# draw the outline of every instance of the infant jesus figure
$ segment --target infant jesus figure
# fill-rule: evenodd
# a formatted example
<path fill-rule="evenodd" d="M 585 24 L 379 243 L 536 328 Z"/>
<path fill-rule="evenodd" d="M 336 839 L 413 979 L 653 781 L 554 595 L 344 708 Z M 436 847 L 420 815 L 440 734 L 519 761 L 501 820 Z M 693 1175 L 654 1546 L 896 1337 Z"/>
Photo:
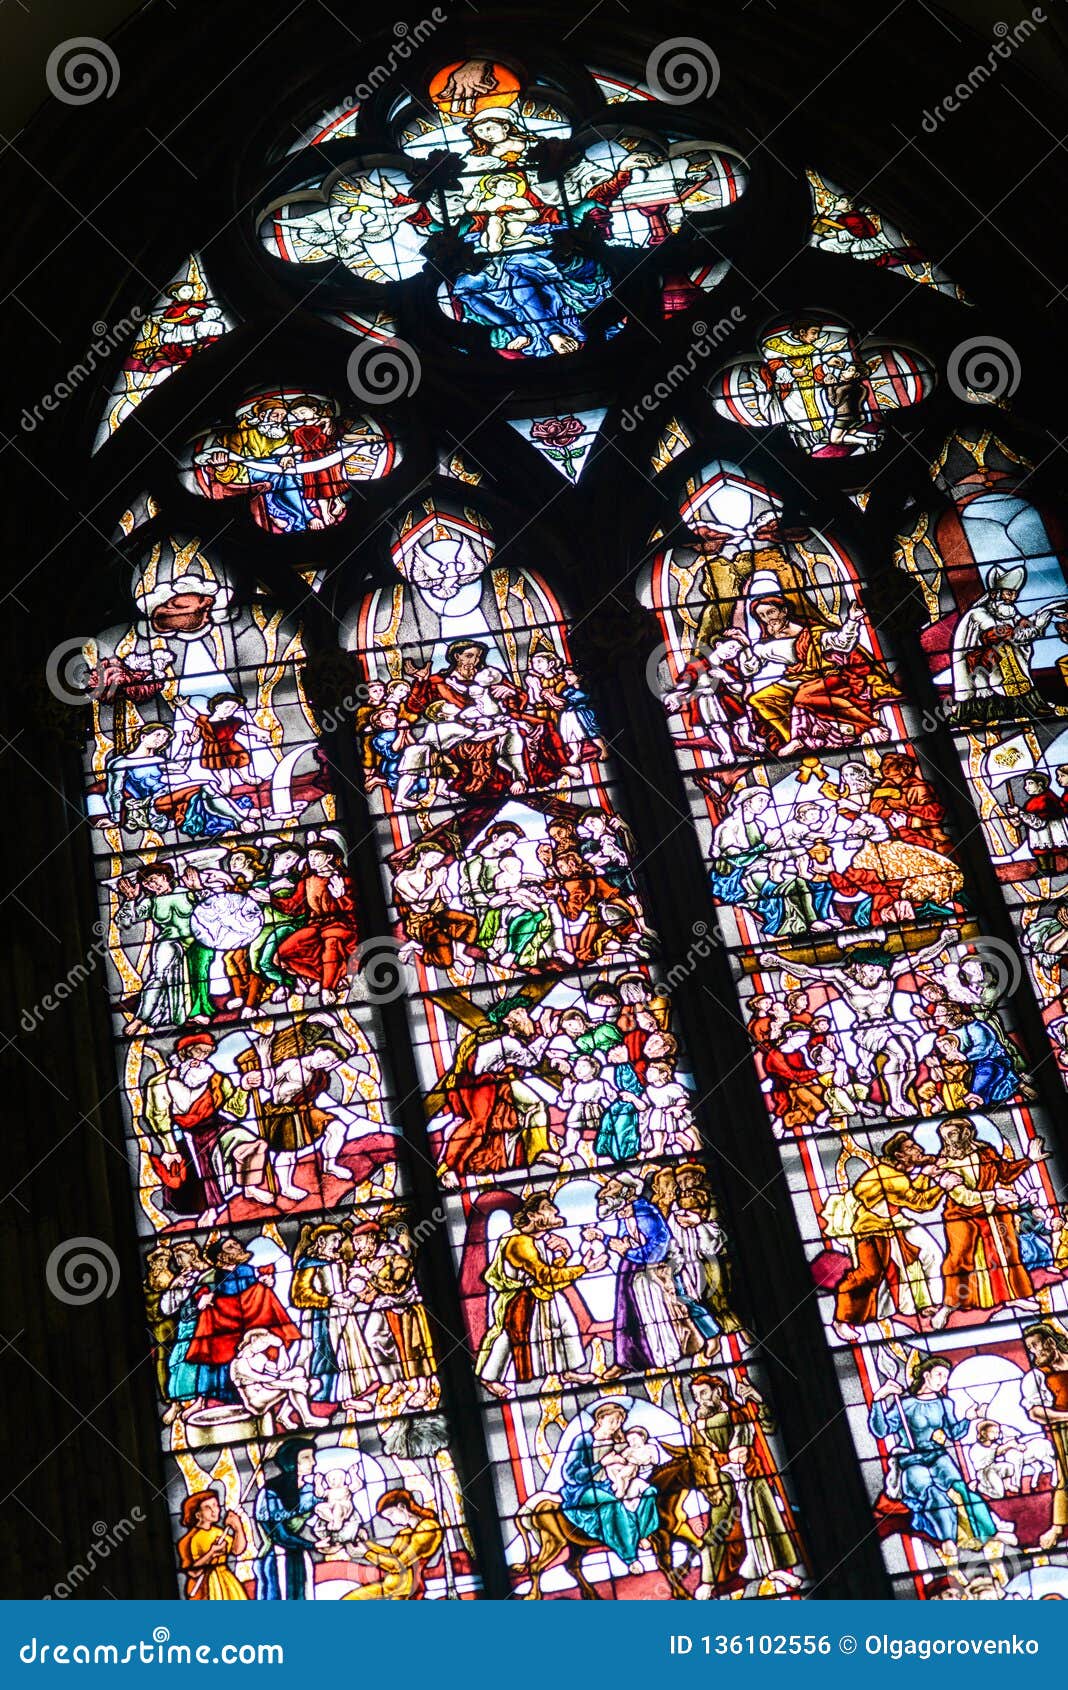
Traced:
<path fill-rule="evenodd" d="M 635 1508 L 648 1490 L 648 1476 L 659 1460 L 659 1450 L 643 1427 L 633 1427 L 625 1433 L 622 1444 L 602 1454 L 601 1463 L 615 1497 Z"/>

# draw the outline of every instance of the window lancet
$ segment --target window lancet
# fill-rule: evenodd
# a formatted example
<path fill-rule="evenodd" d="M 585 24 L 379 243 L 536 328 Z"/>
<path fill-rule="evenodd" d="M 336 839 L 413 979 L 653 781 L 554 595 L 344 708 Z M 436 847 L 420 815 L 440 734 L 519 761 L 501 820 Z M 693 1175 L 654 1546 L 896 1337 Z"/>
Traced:
<path fill-rule="evenodd" d="M 160 297 L 145 311 L 134 312 L 138 324 L 98 430 L 94 450 L 100 449 L 154 389 L 189 362 L 198 351 L 217 342 L 236 325 L 211 292 L 200 258 L 194 254 L 172 279 Z"/>
<path fill-rule="evenodd" d="M 965 304 L 969 303 L 963 291 L 939 264 L 933 263 L 888 218 L 869 204 L 857 200 L 811 168 L 805 171 L 813 207 L 810 243 L 815 248 L 877 265 L 910 281 L 932 287 Z"/>
<path fill-rule="evenodd" d="M 857 570 L 830 535 L 786 530 L 778 498 L 732 463 L 711 463 L 688 481 L 680 509 L 690 537 L 657 555 L 640 586 L 665 638 L 663 697 L 731 961 L 756 1069 L 832 1343 L 844 1356 L 839 1377 L 889 1570 L 911 1594 L 939 1595 L 947 1578 L 1005 1589 L 1027 1576 L 1025 1555 L 1060 1543 L 1058 1504 L 1034 1517 L 1025 1504 L 1024 1449 L 1056 1468 L 1043 1409 L 1063 1362 L 1057 1313 L 1068 1309 L 1056 1165 L 1009 994 L 1014 985 L 1009 947 L 985 935 L 975 890 L 963 869 L 940 778 L 924 756 L 916 709 L 865 610 Z M 923 518 L 902 553 L 930 606 L 936 674 L 953 668 L 954 718 L 1023 719 L 1006 737 L 1010 765 L 1042 702 L 1030 653 L 1056 616 L 1064 581 L 1037 512 L 1003 482 L 1010 470 L 995 445 L 983 476 L 965 463 L 976 540 L 939 551 Z M 1005 1438 L 1020 1438 L 1021 1463 L 993 1474 Z M 1023 855 L 1029 833 L 1017 803 L 1007 817 Z M 938 531 L 967 534 L 961 510 L 950 509 Z M 1034 830 L 1054 825 L 1052 807 L 1034 807 Z M 941 620 L 940 582 L 959 612 Z M 975 548 L 996 560 L 980 577 Z"/>
<path fill-rule="evenodd" d="M 434 1341 L 417 1280 L 417 1232 L 374 1011 L 352 1001 L 361 930 L 333 788 L 300 676 L 305 652 L 298 627 L 261 600 L 239 609 L 230 580 L 193 539 L 156 541 L 134 572 L 135 620 L 100 637 L 90 651 L 96 700 L 85 768 L 119 1069 L 144 1262 L 145 1297 L 184 1593 L 189 1599 L 374 1595 L 398 1532 L 419 1531 L 425 1550 L 391 1594 L 473 1596 L 478 1589 L 439 1392 Z M 301 1543 L 289 1527 L 298 1512 L 308 1525 Z M 357 1553 L 356 1530 L 370 1534 L 370 1551 Z"/>
<path fill-rule="evenodd" d="M 896 562 L 919 587 L 927 618 L 922 641 L 938 695 L 939 709 L 953 726 L 962 770 L 981 822 L 984 841 L 1004 895 L 1058 1067 L 1068 1074 L 1061 950 L 1064 877 L 1068 869 L 1065 780 L 1068 775 L 1068 737 L 1062 724 L 1068 715 L 1068 586 L 1063 565 L 1064 531 L 1057 513 L 1032 502 L 1027 484 L 1032 466 L 991 431 L 978 429 L 950 438 L 931 473 L 944 502 L 921 509 L 899 541 Z"/>

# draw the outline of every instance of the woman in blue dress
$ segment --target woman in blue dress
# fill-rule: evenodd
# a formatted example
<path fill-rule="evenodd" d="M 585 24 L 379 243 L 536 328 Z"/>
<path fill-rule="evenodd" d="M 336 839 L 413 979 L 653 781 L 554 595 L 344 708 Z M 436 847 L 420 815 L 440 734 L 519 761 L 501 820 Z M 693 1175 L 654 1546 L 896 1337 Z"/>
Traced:
<path fill-rule="evenodd" d="M 892 1467 L 897 1479 L 897 1493 L 909 1511 L 912 1530 L 938 1543 L 955 1560 L 962 1540 L 962 1513 L 972 1540 L 980 1547 L 996 1537 L 1008 1543 L 1016 1541 L 1012 1529 L 996 1521 L 983 1498 L 966 1481 L 956 1447 L 969 1432 L 970 1420 L 959 1416 L 946 1390 L 951 1364 L 942 1356 L 930 1354 L 920 1358 L 909 1390 L 893 1379 L 876 1391 L 868 1419 L 870 1433 L 889 1444 Z"/>
<path fill-rule="evenodd" d="M 237 830 L 252 831 L 256 825 L 249 817 L 251 801 L 246 795 L 235 801 L 213 788 L 206 775 L 193 776 L 185 763 L 169 760 L 175 732 L 165 724 L 149 722 L 137 731 L 127 752 L 112 751 L 106 758 L 104 769 L 104 803 L 108 821 L 132 831 L 165 831 L 171 824 L 188 838 L 210 838 Z"/>
<path fill-rule="evenodd" d="M 488 328 L 493 349 L 518 353 L 528 357 L 542 357 L 576 350 L 587 340 L 581 320 L 611 295 L 611 277 L 595 259 L 577 253 L 560 259 L 547 252 L 527 250 L 498 253 L 481 269 L 461 274 L 451 286 L 452 297 L 464 320 Z"/>
<path fill-rule="evenodd" d="M 941 1004 L 940 1013 L 945 1024 L 957 1033 L 962 1057 L 970 1064 L 969 1089 L 988 1107 L 1013 1100 L 1020 1088 L 1021 1076 L 1012 1049 L 1004 1040 L 992 1017 L 956 1004 Z"/>
<path fill-rule="evenodd" d="M 642 1572 L 638 1557 L 639 1545 L 657 1530 L 660 1522 L 655 1488 L 649 1484 L 635 1503 L 616 1496 L 602 1462 L 602 1454 L 610 1449 L 625 1449 L 626 1408 L 621 1402 L 605 1401 L 596 1404 L 591 1411 L 592 1430 L 582 1430 L 569 1452 L 563 1470 L 560 1497 L 563 1515 L 574 1525 L 618 1555 L 632 1573 Z"/>

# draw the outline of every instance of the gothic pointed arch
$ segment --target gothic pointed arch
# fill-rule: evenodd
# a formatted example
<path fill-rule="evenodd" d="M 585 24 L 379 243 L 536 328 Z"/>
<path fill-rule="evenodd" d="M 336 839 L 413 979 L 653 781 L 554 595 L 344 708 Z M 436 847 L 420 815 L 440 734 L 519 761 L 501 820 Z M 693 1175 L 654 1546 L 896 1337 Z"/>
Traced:
<path fill-rule="evenodd" d="M 124 1346 L 141 1404 L 123 1435 L 158 1502 L 151 1527 L 157 1585 L 192 1600 L 789 1599 L 802 1595 L 1009 1596 L 1068 1587 L 1066 1253 L 1061 1192 L 1068 858 L 1068 580 L 1041 402 L 1032 411 L 1025 328 L 1001 338 L 976 248 L 904 174 L 879 173 L 815 117 L 768 146 L 739 87 L 790 93 L 749 18 L 732 20 L 719 48 L 579 25 L 556 33 L 497 17 L 418 23 L 332 57 L 306 20 L 277 24 L 296 66 L 276 101 L 241 75 L 230 113 L 207 103 L 194 189 L 113 297 L 68 426 L 84 528 L 46 639 L 56 791 L 78 821 L 59 906 L 92 955 L 72 1091 L 115 1164 L 95 1188 L 120 1246 Z"/>

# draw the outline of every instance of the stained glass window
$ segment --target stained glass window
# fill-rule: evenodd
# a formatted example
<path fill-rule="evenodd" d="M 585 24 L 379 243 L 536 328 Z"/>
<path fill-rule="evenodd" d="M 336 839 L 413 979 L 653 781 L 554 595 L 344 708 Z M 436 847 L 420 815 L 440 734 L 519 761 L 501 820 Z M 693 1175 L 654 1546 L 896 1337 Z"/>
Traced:
<path fill-rule="evenodd" d="M 1033 502 L 1027 486 L 1033 465 L 990 430 L 974 427 L 949 439 L 931 469 L 936 496 L 911 514 L 910 527 L 899 539 L 896 562 L 920 590 L 926 625 L 921 637 L 937 693 L 937 709 L 953 727 L 963 775 L 981 821 L 983 840 L 998 877 L 1058 1066 L 1068 1072 L 1059 941 L 1066 856 L 1065 736 L 1061 723 L 1068 714 L 1068 587 L 1062 563 L 1063 541 L 1057 514 Z"/>
<path fill-rule="evenodd" d="M 932 387 L 932 373 L 924 358 L 903 349 L 871 343 L 861 345 L 848 325 L 802 317 L 774 324 L 761 337 L 759 362 L 738 362 L 718 374 L 713 387 L 716 410 L 731 421 L 754 428 L 785 427 L 796 445 L 816 458 L 848 457 L 876 450 L 883 439 L 883 414 L 918 403 Z"/>
<path fill-rule="evenodd" d="M 210 291 L 200 258 L 194 254 L 146 310 L 136 310 L 136 327 L 98 429 L 95 449 L 103 446 L 153 391 L 201 351 L 219 340 L 236 325 Z"/>
<path fill-rule="evenodd" d="M 367 684 L 356 735 L 381 845 L 400 961 L 411 969 L 410 1024 L 477 1382 L 510 1571 L 517 1588 L 539 1595 L 611 1593 L 624 1597 L 691 1593 L 675 1568 L 670 1540 L 655 1529 L 669 1490 L 678 1503 L 701 1481 L 665 1460 L 667 1443 L 713 1450 L 747 1447 L 739 1468 L 718 1480 L 712 1514 L 731 1526 L 720 1543 L 701 1550 L 698 1593 L 787 1595 L 804 1583 L 804 1561 L 752 1342 L 732 1308 L 728 1246 L 692 1111 L 693 1076 L 674 1026 L 601 727 L 569 648 L 566 616 L 544 580 L 522 567 L 495 565 L 493 534 L 475 508 L 428 501 L 402 515 L 391 554 L 404 585 L 380 588 L 345 624 Z M 747 1495 L 763 1526 L 751 1536 L 739 1527 L 738 1507 Z M 597 1451 L 608 1442 L 621 1453 L 605 1467 Z"/>
<path fill-rule="evenodd" d="M 325 280 L 339 265 L 370 289 L 424 279 L 459 348 L 489 348 L 509 359 L 534 359 L 570 353 L 618 334 L 626 317 L 615 283 L 637 269 L 640 253 L 661 247 L 681 231 L 697 229 L 739 201 L 748 182 L 745 163 L 736 153 L 680 133 L 660 107 L 643 114 L 642 129 L 604 120 L 587 126 L 573 119 L 552 88 L 524 83 L 513 67 L 486 59 L 448 64 L 432 76 L 424 94 L 396 103 L 382 133 L 368 125 L 364 148 L 379 141 L 374 157 L 355 151 L 336 169 L 319 160 L 316 174 L 295 176 L 289 192 L 277 194 L 261 215 L 260 232 L 265 249 L 276 260 L 313 269 Z M 613 84 L 613 99 L 643 96 Z M 686 285 L 701 288 L 703 275 Z"/>
<path fill-rule="evenodd" d="M 919 1594 L 935 1593 L 938 1567 L 1006 1584 L 1013 1551 L 1047 1551 L 1062 1539 L 1056 1490 L 1042 1491 L 1034 1462 L 1060 1472 L 1046 1428 L 1063 1339 L 1051 1315 L 1066 1308 L 1058 1170 L 1010 999 L 1015 959 L 1009 946 L 984 931 L 982 899 L 963 868 L 947 804 L 949 784 L 925 755 L 925 729 L 890 651 L 870 620 L 857 567 L 832 535 L 786 528 L 781 498 L 734 463 L 707 463 L 685 484 L 683 543 L 658 552 L 640 587 L 663 632 L 663 696 L 732 966 L 757 1073 L 826 1321 L 889 1569 Z M 933 638 L 925 637 L 954 722 L 1017 721 L 965 743 L 964 763 L 997 826 L 1007 819 L 988 799 L 1020 772 L 1038 800 L 1030 812 L 1008 800 L 1019 855 L 1053 823 L 1034 716 L 1057 711 L 1040 696 L 1031 650 L 1055 617 L 1063 580 L 1039 513 L 1018 494 L 1018 475 L 990 435 L 951 442 L 936 471 L 941 486 L 953 472 L 969 503 L 918 520 L 899 557 L 922 584 Z M 975 542 L 964 540 L 973 500 Z M 1059 678 L 1052 648 L 1043 671 Z M 1054 911 L 1042 931 L 1061 932 Z"/>
<path fill-rule="evenodd" d="M 144 1267 L 146 1308 L 175 1516 L 186 1529 L 176 1543 L 186 1597 L 332 1597 L 374 1590 L 350 1566 L 357 1520 L 384 1546 L 395 1528 L 423 1533 L 429 1549 L 417 1567 L 423 1594 L 470 1596 L 478 1591 L 440 1404 L 433 1339 L 419 1289 L 416 1240 L 375 1014 L 351 999 L 362 928 L 332 785 L 301 679 L 301 631 L 262 600 L 238 609 L 230 580 L 194 540 L 163 539 L 145 552 L 133 575 L 134 620 L 103 635 L 88 653 L 96 699 L 86 770 L 107 961 Z M 303 1508 L 307 1539 L 298 1547 L 285 1521 Z M 205 1555 L 225 1540 L 226 1562 Z"/>
<path fill-rule="evenodd" d="M 813 169 L 805 171 L 811 197 L 812 213 L 810 241 L 817 249 L 873 263 L 910 281 L 930 286 L 965 303 L 965 295 L 941 265 L 932 262 L 897 226 L 871 205 L 854 198 Z"/>
<path fill-rule="evenodd" d="M 131 416 L 166 431 L 168 453 L 123 469 L 109 522 L 131 578 L 124 620 L 90 644 L 86 801 L 179 1583 L 186 1599 L 787 1599 L 842 1588 L 840 1569 L 875 1535 L 882 1548 L 852 1585 L 918 1598 L 1068 1589 L 1065 1274 L 1055 1068 L 1068 1072 L 1068 590 L 1061 532 L 1007 416 L 949 373 L 971 319 L 957 282 L 877 208 L 818 173 L 746 157 L 713 105 L 672 100 L 654 67 L 470 56 L 433 46 L 387 82 L 327 87 L 288 117 L 242 218 L 245 252 L 198 250 L 140 315 L 100 403 L 99 459 L 119 461 Z M 770 273 L 774 205 L 802 208 Z M 833 1469 L 849 1534 L 817 1516 Z M 796 1369 L 775 1347 L 780 1326 L 810 1342 Z"/>
<path fill-rule="evenodd" d="M 232 422 L 197 438 L 189 448 L 184 479 L 189 490 L 207 499 L 240 499 L 258 526 L 279 534 L 302 533 L 331 526 L 343 520 L 354 483 L 390 474 L 399 458 L 396 442 L 375 418 L 339 416 L 336 403 L 328 397 L 283 389 L 249 396 L 236 410 Z"/>

